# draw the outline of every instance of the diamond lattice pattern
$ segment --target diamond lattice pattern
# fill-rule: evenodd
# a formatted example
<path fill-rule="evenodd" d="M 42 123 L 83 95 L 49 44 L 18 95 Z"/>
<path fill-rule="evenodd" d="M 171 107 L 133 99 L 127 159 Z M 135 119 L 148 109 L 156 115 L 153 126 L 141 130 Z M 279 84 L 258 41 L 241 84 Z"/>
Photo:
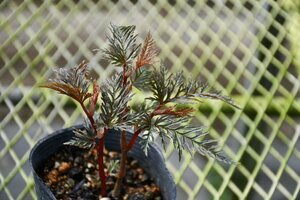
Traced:
<path fill-rule="evenodd" d="M 185 153 L 182 162 L 178 162 L 177 154 L 170 145 L 165 153 L 168 167 L 173 175 L 178 186 L 178 199 L 299 199 L 300 181 L 300 140 L 300 107 L 299 82 L 300 56 L 299 52 L 300 5 L 296 5 L 296 1 L 274 0 L 206 0 L 196 1 L 118 0 L 90 1 L 86 0 L 38 1 L 15 1 L 5 0 L 0 2 L 0 199 L 35 199 L 34 185 L 28 162 L 29 151 L 37 140 L 55 130 L 82 122 L 82 114 L 73 102 L 60 95 L 53 95 L 48 91 L 40 89 L 36 86 L 48 77 L 50 69 L 59 66 L 75 66 L 84 59 L 88 60 L 95 75 L 102 80 L 117 70 L 101 59 L 101 53 L 93 50 L 105 47 L 107 28 L 110 22 L 120 25 L 135 24 L 142 39 L 150 29 L 156 39 L 162 61 L 172 70 L 182 70 L 189 76 L 197 77 L 236 99 L 242 109 L 234 110 L 221 103 L 202 103 L 196 121 L 208 127 L 212 137 L 218 139 L 225 152 L 235 160 L 241 163 L 237 166 L 228 166 L 196 154 L 193 159 Z"/>

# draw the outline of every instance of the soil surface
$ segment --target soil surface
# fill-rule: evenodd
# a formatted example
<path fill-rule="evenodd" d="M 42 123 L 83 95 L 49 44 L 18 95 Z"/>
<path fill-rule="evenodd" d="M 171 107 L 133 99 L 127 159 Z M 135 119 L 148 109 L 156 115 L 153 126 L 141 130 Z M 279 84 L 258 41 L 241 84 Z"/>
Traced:
<path fill-rule="evenodd" d="M 100 184 L 97 167 L 96 150 L 88 151 L 70 146 L 63 146 L 59 151 L 48 160 L 45 163 L 40 175 L 44 181 L 51 189 L 57 199 L 70 200 L 70 199 L 83 200 L 99 200 Z M 139 165 L 137 161 L 130 158 L 128 158 L 126 175 L 123 181 L 121 195 L 120 199 L 127 200 L 149 200 L 151 199 L 158 200 L 162 199 L 158 186 L 155 185 L 153 180 L 149 176 Z M 117 169 L 111 172 L 107 178 L 107 182 L 108 196 L 112 199 L 111 195 L 117 175 Z M 109 152 L 105 152 L 104 162 L 107 163 L 111 163 L 112 161 L 120 159 L 120 154 L 116 152 Z M 106 168 L 109 166 L 106 164 Z"/>

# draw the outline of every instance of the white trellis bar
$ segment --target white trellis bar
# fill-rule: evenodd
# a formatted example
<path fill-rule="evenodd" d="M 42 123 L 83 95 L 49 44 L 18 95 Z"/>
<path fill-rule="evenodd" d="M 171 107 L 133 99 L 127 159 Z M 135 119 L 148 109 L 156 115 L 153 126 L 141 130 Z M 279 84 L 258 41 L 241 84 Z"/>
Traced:
<path fill-rule="evenodd" d="M 46 79 L 51 68 L 76 66 L 84 59 L 88 60 L 92 69 L 100 81 L 117 70 L 101 59 L 101 53 L 93 50 L 105 47 L 109 22 L 119 25 L 136 25 L 141 38 L 151 31 L 160 50 L 160 57 L 167 67 L 173 70 L 183 70 L 186 75 L 197 77 L 234 98 L 239 104 L 242 110 L 235 110 L 221 103 L 204 103 L 199 106 L 196 123 L 200 123 L 208 127 L 212 138 L 218 139 L 225 152 L 241 164 L 237 166 L 229 166 L 203 157 L 197 154 L 192 158 L 185 153 L 182 162 L 178 162 L 177 154 L 170 145 L 165 153 L 167 165 L 173 175 L 178 186 L 178 199 L 300 199 L 300 140 L 300 92 L 300 3 L 296 0 L 191 0 L 187 1 L 129 0 L 112 0 L 90 1 L 86 0 L 36 1 L 3 0 L 0 4 L 0 199 L 36 199 L 32 177 L 28 162 L 29 151 L 38 139 L 55 130 L 80 123 L 82 119 L 80 109 L 76 109 L 76 105 L 63 96 L 53 95 L 47 90 L 42 90 L 36 86 Z"/>

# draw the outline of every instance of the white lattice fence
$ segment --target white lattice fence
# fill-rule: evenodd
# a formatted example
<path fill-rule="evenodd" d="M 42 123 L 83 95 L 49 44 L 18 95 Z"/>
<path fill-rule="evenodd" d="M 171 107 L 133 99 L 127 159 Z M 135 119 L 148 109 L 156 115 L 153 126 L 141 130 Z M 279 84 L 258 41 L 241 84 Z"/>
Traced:
<path fill-rule="evenodd" d="M 110 75 L 116 70 L 101 59 L 101 52 L 96 53 L 93 49 L 104 48 L 106 41 L 107 26 L 111 22 L 119 25 L 128 24 L 135 24 L 142 37 L 150 30 L 157 42 L 160 52 L 160 57 L 170 70 L 183 70 L 188 75 L 200 78 L 224 93 L 234 97 L 243 109 L 238 111 L 221 104 L 200 104 L 197 122 L 208 126 L 212 137 L 218 138 L 226 153 L 242 164 L 237 167 L 224 165 L 196 154 L 194 159 L 185 154 L 181 163 L 177 162 L 177 155 L 170 146 L 165 154 L 168 166 L 178 185 L 178 199 L 299 199 L 300 181 L 300 144 L 299 140 L 300 128 L 299 72 L 300 66 L 299 45 L 299 7 L 297 1 L 251 0 L 240 0 L 160 1 L 152 0 L 135 1 L 115 0 L 89 1 L 85 0 L 39 1 L 13 1 L 5 0 L 0 3 L 0 165 L 0 199 L 35 199 L 34 186 L 28 164 L 28 156 L 30 149 L 38 139 L 51 132 L 62 127 L 67 127 L 81 122 L 82 116 L 79 109 L 65 98 L 40 89 L 36 86 L 45 80 L 50 69 L 59 66 L 75 66 L 84 59 L 88 60 L 93 71 L 100 80 Z"/>

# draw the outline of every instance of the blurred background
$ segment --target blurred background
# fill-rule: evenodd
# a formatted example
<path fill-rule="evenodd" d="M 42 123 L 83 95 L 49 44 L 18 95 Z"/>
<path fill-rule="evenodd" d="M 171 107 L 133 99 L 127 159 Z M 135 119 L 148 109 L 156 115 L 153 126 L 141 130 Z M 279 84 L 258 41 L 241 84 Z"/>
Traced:
<path fill-rule="evenodd" d="M 194 159 L 185 153 L 182 162 L 178 162 L 177 154 L 170 145 L 165 153 L 167 164 L 176 181 L 178 199 L 300 199 L 300 123 L 300 4 L 299 0 L 190 0 L 186 1 L 144 0 L 63 0 L 59 1 L 17 0 L 2 0 L 0 4 L 0 199 L 35 199 L 34 185 L 28 161 L 29 152 L 38 139 L 58 129 L 81 123 L 83 115 L 77 105 L 61 95 L 54 95 L 50 91 L 38 88 L 37 85 L 45 81 L 52 69 L 58 67 L 72 67 L 77 65 L 84 59 L 89 61 L 92 74 L 101 81 L 114 73 L 116 69 L 101 59 L 103 54 L 92 50 L 105 47 L 109 22 L 119 25 L 136 25 L 140 40 L 151 30 L 160 50 L 160 57 L 167 67 L 174 71 L 183 70 L 185 74 L 209 83 L 214 90 L 222 90 L 224 94 L 232 96 L 243 109 L 235 110 L 221 103 L 212 102 L 200 104 L 196 122 L 208 127 L 212 138 L 216 138 L 229 156 L 241 164 L 237 166 L 230 166 L 195 154 Z"/>

